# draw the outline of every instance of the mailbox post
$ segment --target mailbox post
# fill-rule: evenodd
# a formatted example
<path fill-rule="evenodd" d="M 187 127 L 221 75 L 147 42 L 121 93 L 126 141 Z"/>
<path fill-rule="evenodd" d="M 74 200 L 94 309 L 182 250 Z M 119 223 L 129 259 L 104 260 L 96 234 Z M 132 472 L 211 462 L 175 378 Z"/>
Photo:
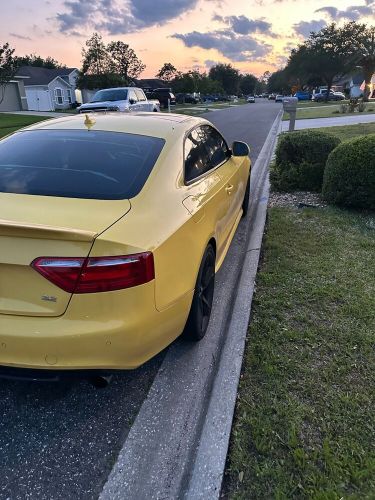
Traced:
<path fill-rule="evenodd" d="M 283 108 L 285 112 L 289 113 L 290 118 L 289 123 L 289 132 L 294 131 L 295 127 L 296 114 L 297 108 L 298 98 L 294 97 L 287 97 L 283 99 Z"/>

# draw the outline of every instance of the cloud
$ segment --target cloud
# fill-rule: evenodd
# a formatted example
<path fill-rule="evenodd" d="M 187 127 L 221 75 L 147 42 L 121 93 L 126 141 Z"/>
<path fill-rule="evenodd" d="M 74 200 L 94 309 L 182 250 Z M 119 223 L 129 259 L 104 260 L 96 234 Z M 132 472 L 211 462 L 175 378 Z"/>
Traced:
<path fill-rule="evenodd" d="M 196 7 L 198 0 L 158 0 L 157 4 L 152 0 L 129 0 L 126 2 L 119 2 L 116 0 L 64 0 L 65 11 L 57 14 L 56 18 L 58 22 L 60 31 L 65 33 L 68 32 L 77 31 L 82 28 L 88 28 L 106 32 L 111 35 L 118 34 L 123 34 L 140 30 L 147 27 L 159 24 L 163 24 Z"/>
<path fill-rule="evenodd" d="M 326 21 L 322 20 L 302 21 L 293 25 L 293 28 L 295 32 L 299 35 L 304 37 L 305 38 L 309 37 L 310 33 L 312 32 L 316 32 L 318 31 L 327 25 Z"/>
<path fill-rule="evenodd" d="M 243 15 L 235 16 L 235 15 L 224 17 L 220 15 L 215 14 L 212 18 L 212 20 L 217 22 L 226 23 L 231 30 L 238 34 L 246 35 L 256 33 L 260 34 L 273 35 L 272 31 L 271 33 L 272 24 L 264 20 L 264 18 L 258 19 L 253 20 Z"/>
<path fill-rule="evenodd" d="M 16 39 L 31 41 L 32 39 L 30 37 L 17 34 L 18 33 L 9 33 L 9 36 L 12 36 L 14 38 L 18 38 Z"/>
<path fill-rule="evenodd" d="M 132 13 L 136 19 L 143 22 L 147 26 L 163 23 L 169 20 L 177 17 L 187 11 L 192 9 L 196 5 L 197 1 L 187 0 L 158 0 L 155 4 L 155 0 L 133 0 L 129 3 L 132 7 Z"/>
<path fill-rule="evenodd" d="M 246 35 L 248 34 L 255 33 L 267 34 L 271 33 L 271 29 L 272 25 L 268 22 L 263 19 L 252 20 L 243 15 L 238 16 L 230 16 L 225 18 L 235 33 Z"/>
<path fill-rule="evenodd" d="M 215 49 L 230 60 L 239 62 L 246 61 L 255 60 L 270 53 L 272 48 L 269 44 L 261 43 L 250 36 L 238 35 L 229 30 L 220 30 L 204 33 L 195 31 L 185 34 L 175 34 L 171 37 L 181 40 L 186 47 L 199 47 L 207 50 L 211 49 Z"/>
<path fill-rule="evenodd" d="M 331 20 L 335 21 L 339 21 L 343 19 L 347 20 L 356 21 L 360 20 L 364 16 L 373 16 L 375 8 L 375 3 L 372 1 L 366 1 L 366 5 L 362 5 L 348 6 L 345 10 L 341 10 L 335 7 L 331 6 L 323 7 L 314 12 L 325 13 Z"/>
<path fill-rule="evenodd" d="M 208 70 L 209 69 L 214 66 L 220 63 L 218 62 L 220 61 L 210 60 L 212 59 L 208 59 L 204 61 L 205 66 Z"/>

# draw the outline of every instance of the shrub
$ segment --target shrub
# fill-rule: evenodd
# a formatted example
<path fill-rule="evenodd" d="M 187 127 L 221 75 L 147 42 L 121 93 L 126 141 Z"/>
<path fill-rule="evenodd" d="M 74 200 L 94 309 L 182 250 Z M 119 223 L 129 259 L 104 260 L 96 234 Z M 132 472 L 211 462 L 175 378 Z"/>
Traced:
<path fill-rule="evenodd" d="M 276 160 L 270 174 L 271 185 L 274 190 L 285 191 L 305 190 L 316 191 L 321 191 L 325 165 L 329 154 L 340 142 L 339 139 L 331 135 L 319 131 L 309 130 L 304 130 L 286 134 L 280 137 L 276 152 Z"/>
<path fill-rule="evenodd" d="M 362 100 L 360 103 L 359 101 L 358 108 L 358 112 L 364 112 L 366 109 L 366 105 Z"/>
<path fill-rule="evenodd" d="M 375 134 L 365 136 L 356 138 L 345 142 L 340 145 L 329 155 L 325 171 L 322 192 L 325 199 L 331 203 L 348 207 L 371 209 L 375 210 Z"/>
<path fill-rule="evenodd" d="M 341 103 L 339 107 L 339 112 L 342 114 L 348 113 L 349 108 L 347 104 L 343 103 Z"/>
<path fill-rule="evenodd" d="M 349 102 L 349 112 L 353 114 L 358 106 L 359 102 L 358 98 L 351 98 Z"/>

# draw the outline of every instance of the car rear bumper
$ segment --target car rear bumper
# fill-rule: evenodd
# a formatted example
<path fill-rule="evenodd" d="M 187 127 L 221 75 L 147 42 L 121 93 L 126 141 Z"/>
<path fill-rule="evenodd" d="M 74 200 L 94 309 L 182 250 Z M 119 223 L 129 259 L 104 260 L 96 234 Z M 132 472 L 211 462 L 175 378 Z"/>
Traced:
<path fill-rule="evenodd" d="M 0 366 L 47 370 L 92 370 L 133 369 L 144 363 L 171 343 L 183 330 L 191 304 L 192 292 L 186 295 L 164 311 L 159 312 L 154 306 L 154 283 L 149 283 L 132 289 L 95 294 L 74 295 L 67 311 L 63 316 L 53 318 L 29 317 L 0 315 Z"/>

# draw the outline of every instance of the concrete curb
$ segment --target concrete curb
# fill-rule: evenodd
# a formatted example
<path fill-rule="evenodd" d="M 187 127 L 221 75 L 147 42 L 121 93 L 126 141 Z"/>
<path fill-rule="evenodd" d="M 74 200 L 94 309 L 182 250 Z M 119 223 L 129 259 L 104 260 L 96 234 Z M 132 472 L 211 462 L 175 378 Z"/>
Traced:
<path fill-rule="evenodd" d="M 252 223 L 248 224 L 248 219 L 243 219 L 227 257 L 217 276 L 218 284 L 214 307 L 216 312 L 210 324 L 210 330 L 202 341 L 192 346 L 180 341 L 173 344 L 168 350 L 166 356 L 123 446 L 99 498 L 103 500 L 126 500 L 192 498 L 218 498 L 225 464 L 244 346 L 250 311 L 250 300 L 254 284 L 267 207 L 268 191 L 268 175 L 267 168 L 273 152 L 280 125 L 281 111 L 275 120 L 252 171 L 252 183 L 250 211 Z"/>

